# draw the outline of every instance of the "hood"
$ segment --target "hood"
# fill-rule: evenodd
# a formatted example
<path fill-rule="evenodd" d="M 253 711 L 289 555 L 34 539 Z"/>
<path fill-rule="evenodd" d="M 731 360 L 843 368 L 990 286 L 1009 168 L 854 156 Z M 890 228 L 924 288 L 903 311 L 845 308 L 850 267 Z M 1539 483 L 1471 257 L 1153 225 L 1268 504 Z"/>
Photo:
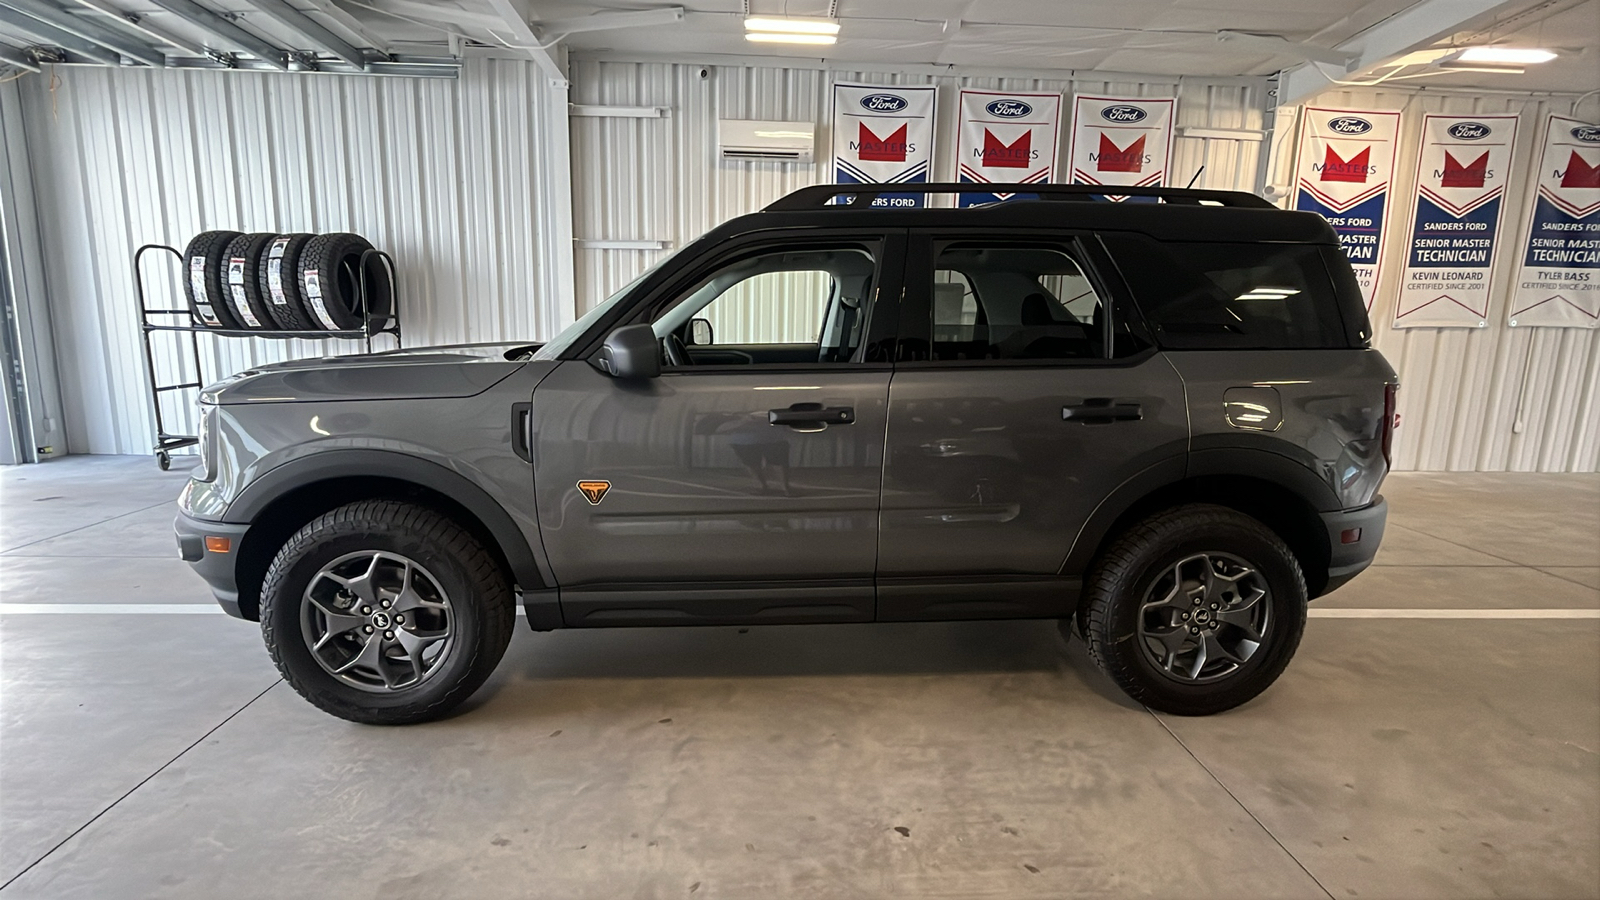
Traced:
<path fill-rule="evenodd" d="M 523 342 L 451 345 L 390 351 L 380 353 L 301 359 L 253 367 L 204 388 L 200 402 L 225 405 L 267 403 L 446 398 L 468 397 L 481 393 L 522 367 L 539 344 Z"/>

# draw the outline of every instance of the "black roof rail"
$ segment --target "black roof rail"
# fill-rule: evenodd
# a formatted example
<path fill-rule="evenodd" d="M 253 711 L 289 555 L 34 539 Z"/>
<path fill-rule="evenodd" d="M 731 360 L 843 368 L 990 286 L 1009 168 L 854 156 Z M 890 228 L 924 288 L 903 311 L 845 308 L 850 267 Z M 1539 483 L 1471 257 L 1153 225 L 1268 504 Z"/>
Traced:
<path fill-rule="evenodd" d="M 1187 205 L 1216 205 L 1242 208 L 1277 209 L 1272 203 L 1258 196 L 1244 192 L 1162 187 L 1106 186 L 1098 185 L 968 183 L 897 183 L 893 184 L 842 184 L 809 186 L 790 193 L 767 206 L 763 211 L 791 211 L 829 208 L 840 209 L 857 209 L 870 208 L 874 200 L 882 194 L 985 193 L 1036 194 L 1041 200 L 1062 201 L 1095 201 L 1098 197 L 1113 196 L 1154 197 L 1165 203 Z M 829 205 L 837 197 L 850 197 L 849 202 Z"/>

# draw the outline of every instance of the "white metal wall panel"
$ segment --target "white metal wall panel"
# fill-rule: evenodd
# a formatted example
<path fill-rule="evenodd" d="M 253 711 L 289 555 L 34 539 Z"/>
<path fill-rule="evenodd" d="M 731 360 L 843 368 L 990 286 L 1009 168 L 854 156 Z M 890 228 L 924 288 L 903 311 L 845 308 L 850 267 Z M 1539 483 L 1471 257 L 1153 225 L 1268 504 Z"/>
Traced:
<path fill-rule="evenodd" d="M 1320 106 L 1403 111 L 1385 254 L 1372 312 L 1376 345 L 1399 371 L 1401 427 L 1396 431 L 1395 466 L 1402 470 L 1584 472 L 1600 471 L 1600 332 L 1579 329 L 1511 328 L 1506 323 L 1506 305 L 1520 256 L 1519 240 L 1527 223 L 1535 153 L 1547 113 L 1571 114 L 1572 98 L 1377 89 L 1327 91 L 1310 101 Z M 1520 121 L 1486 328 L 1392 328 L 1407 244 L 1409 202 L 1414 190 L 1422 117 L 1426 114 L 1518 114 Z M 1287 189 L 1293 180 L 1297 108 L 1281 115 L 1269 182 Z"/>
<path fill-rule="evenodd" d="M 831 96 L 835 82 L 882 84 L 939 84 L 933 176 L 938 180 L 955 181 L 955 126 L 959 88 L 1180 97 L 1178 125 L 1257 130 L 1262 128 L 1265 80 L 1208 80 L 1123 76 L 1117 80 L 913 75 L 874 71 L 721 66 L 575 59 L 572 63 L 573 103 L 605 106 L 662 106 L 671 110 L 666 118 L 575 118 L 572 123 L 574 233 L 582 240 L 665 240 L 677 248 L 729 218 L 756 210 L 794 189 L 830 180 Z M 716 149 L 718 118 L 805 121 L 816 125 L 817 154 L 813 165 L 721 160 Z M 1177 137 L 1174 154 L 1174 177 L 1183 184 L 1205 165 L 1196 187 L 1254 190 L 1260 142 Z M 579 247 L 575 270 L 579 308 L 588 309 L 664 255 L 664 251 Z"/>
<path fill-rule="evenodd" d="M 135 310 L 131 256 L 144 243 L 182 244 L 204 229 L 361 233 L 396 258 L 402 323 L 407 344 L 547 338 L 572 318 L 565 91 L 552 87 L 530 61 L 470 60 L 458 80 L 308 76 L 73 67 L 58 69 L 59 83 L 32 76 L 19 83 L 47 261 L 46 279 L 72 452 L 137 453 L 149 450 L 152 432 Z M 352 343 L 201 338 L 203 368 L 208 379 L 283 358 L 354 350 Z M 153 306 L 181 305 L 173 262 L 147 258 Z M 178 338 L 157 337 L 157 370 L 162 381 L 189 380 Z M 190 410 L 174 398 L 169 428 L 192 428 Z"/>

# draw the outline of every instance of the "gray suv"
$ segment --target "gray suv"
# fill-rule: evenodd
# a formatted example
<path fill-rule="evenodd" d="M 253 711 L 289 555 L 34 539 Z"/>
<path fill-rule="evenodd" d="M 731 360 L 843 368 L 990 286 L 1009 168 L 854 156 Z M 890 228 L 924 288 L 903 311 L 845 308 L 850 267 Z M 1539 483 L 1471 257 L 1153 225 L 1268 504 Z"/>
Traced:
<path fill-rule="evenodd" d="M 1010 202 L 964 208 L 905 208 L 904 196 L 960 193 L 960 184 L 807 187 L 682 247 L 543 345 L 461 346 L 284 363 L 245 371 L 203 391 L 201 462 L 179 498 L 178 545 L 230 614 L 257 621 L 286 681 L 322 710 L 358 722 L 400 724 L 441 716 L 476 691 L 503 655 L 520 605 L 531 628 L 1052 618 L 1086 641 L 1093 659 L 1139 703 L 1178 714 L 1216 713 L 1254 698 L 1282 672 L 1302 636 L 1308 601 L 1340 586 L 1369 565 L 1383 534 L 1396 376 L 1376 350 L 1354 274 L 1326 221 L 1235 192 L 1118 188 L 1121 203 L 1079 186 L 1016 185 Z"/>

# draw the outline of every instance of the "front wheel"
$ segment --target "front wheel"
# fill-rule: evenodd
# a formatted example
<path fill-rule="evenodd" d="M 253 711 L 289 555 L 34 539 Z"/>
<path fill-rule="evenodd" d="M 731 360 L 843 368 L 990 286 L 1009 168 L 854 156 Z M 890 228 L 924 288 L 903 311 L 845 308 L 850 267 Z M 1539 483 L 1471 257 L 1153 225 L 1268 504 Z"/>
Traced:
<path fill-rule="evenodd" d="M 1307 591 L 1298 561 L 1282 540 L 1257 520 L 1225 507 L 1197 504 L 1162 511 L 1133 526 L 1115 540 L 1096 565 L 1078 615 L 1092 658 L 1130 697 L 1154 709 L 1181 715 L 1205 715 L 1233 708 L 1259 695 L 1278 678 L 1299 645 L 1306 617 Z"/>
<path fill-rule="evenodd" d="M 310 702 L 335 716 L 368 724 L 406 724 L 441 717 L 471 695 L 488 677 L 507 648 L 515 614 L 508 577 L 479 541 L 450 519 L 431 509 L 397 501 L 360 501 L 327 512 L 298 530 L 276 555 L 262 586 L 260 622 L 267 648 L 285 680 Z"/>

